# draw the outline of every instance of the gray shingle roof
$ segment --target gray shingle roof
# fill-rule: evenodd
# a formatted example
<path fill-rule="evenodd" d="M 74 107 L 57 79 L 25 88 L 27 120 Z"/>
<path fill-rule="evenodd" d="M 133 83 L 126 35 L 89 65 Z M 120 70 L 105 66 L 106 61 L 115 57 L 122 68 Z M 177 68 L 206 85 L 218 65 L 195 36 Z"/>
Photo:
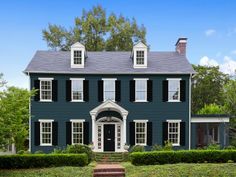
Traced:
<path fill-rule="evenodd" d="M 99 74 L 115 74 L 113 73 L 122 74 L 130 74 L 128 73 L 137 74 L 160 74 L 164 73 L 173 74 L 177 73 L 182 74 L 195 73 L 195 72 L 185 56 L 180 55 L 176 52 L 148 52 L 147 56 L 148 62 L 148 67 L 135 69 L 133 66 L 132 59 L 130 58 L 131 52 L 87 52 L 87 57 L 84 68 L 70 68 L 70 52 L 58 51 L 37 51 L 33 58 L 27 67 L 24 72 L 37 73 L 71 73 L 78 74 L 76 73 Z"/>

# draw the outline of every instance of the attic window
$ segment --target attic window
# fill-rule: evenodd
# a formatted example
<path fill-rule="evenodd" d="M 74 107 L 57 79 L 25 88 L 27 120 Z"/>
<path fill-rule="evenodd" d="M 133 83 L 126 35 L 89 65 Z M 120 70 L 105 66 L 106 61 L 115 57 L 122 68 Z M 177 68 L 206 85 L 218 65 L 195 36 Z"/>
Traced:
<path fill-rule="evenodd" d="M 74 50 L 74 64 L 77 65 L 77 64 L 81 65 L 82 63 L 82 51 L 80 50 Z"/>
<path fill-rule="evenodd" d="M 143 50 L 139 50 L 137 51 L 136 52 L 136 64 L 139 65 L 144 65 L 144 51 Z"/>

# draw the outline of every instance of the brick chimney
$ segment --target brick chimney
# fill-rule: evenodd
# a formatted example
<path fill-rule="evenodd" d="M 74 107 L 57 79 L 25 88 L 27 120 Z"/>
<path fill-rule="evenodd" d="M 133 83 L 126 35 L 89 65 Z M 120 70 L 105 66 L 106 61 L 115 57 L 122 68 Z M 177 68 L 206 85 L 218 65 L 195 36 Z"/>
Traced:
<path fill-rule="evenodd" d="M 187 42 L 187 38 L 179 38 L 175 45 L 176 46 L 176 50 L 179 54 L 184 55 L 186 55 L 186 48 Z"/>

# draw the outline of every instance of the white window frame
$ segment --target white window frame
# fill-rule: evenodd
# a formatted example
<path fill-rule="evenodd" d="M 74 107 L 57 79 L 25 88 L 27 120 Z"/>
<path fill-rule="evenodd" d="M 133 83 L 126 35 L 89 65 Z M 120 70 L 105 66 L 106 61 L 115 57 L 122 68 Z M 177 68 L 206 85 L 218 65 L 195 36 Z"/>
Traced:
<path fill-rule="evenodd" d="M 133 61 L 133 67 L 136 68 L 147 68 L 147 46 L 145 45 L 141 42 L 140 42 L 133 47 L 133 58 L 134 56 Z M 144 64 L 137 64 L 137 60 L 136 55 L 137 55 L 137 51 L 144 51 Z"/>
<path fill-rule="evenodd" d="M 52 146 L 52 141 L 53 139 L 52 134 L 53 124 L 52 123 L 55 121 L 51 119 L 41 119 L 37 121 L 41 122 L 40 123 L 40 146 Z M 42 133 L 43 135 L 42 128 L 42 124 L 45 123 L 50 123 L 51 125 L 50 130 L 51 130 L 50 133 L 51 139 L 51 143 L 41 143 L 43 142 L 42 139 Z"/>
<path fill-rule="evenodd" d="M 82 50 L 73 50 L 73 64 L 76 65 L 82 65 L 82 61 L 83 63 L 82 59 L 83 60 L 82 54 Z M 79 63 L 75 63 L 75 59 L 77 59 L 77 58 L 81 60 L 81 62 Z M 75 52 L 81 53 L 80 54 L 81 56 L 80 57 L 78 56 L 75 57 Z"/>
<path fill-rule="evenodd" d="M 85 46 L 78 42 L 74 44 L 71 46 L 71 68 L 84 68 L 85 62 Z M 81 51 L 81 64 L 74 64 L 74 51 Z"/>
<path fill-rule="evenodd" d="M 171 145 L 173 146 L 180 146 L 180 124 L 182 120 L 167 120 L 168 124 L 168 141 L 173 144 Z M 177 139 L 177 143 L 174 143 L 170 142 L 169 139 L 170 130 L 169 132 L 170 128 L 169 130 L 170 123 L 178 123 L 178 130 L 177 134 L 178 138 Z"/>
<path fill-rule="evenodd" d="M 52 102 L 52 94 L 53 94 L 52 91 L 53 91 L 52 88 L 52 80 L 53 82 L 54 78 L 38 78 L 40 82 L 40 86 L 39 84 L 40 90 L 40 101 L 43 102 Z M 41 84 L 42 86 L 42 81 L 49 81 L 50 83 L 51 91 L 50 89 L 51 92 L 51 96 L 50 94 L 51 98 L 51 99 L 42 99 L 42 91 Z"/>
<path fill-rule="evenodd" d="M 147 81 L 150 79 L 148 78 L 134 78 L 135 82 L 135 102 L 147 102 Z M 146 82 L 145 87 L 146 91 L 145 98 L 144 100 L 137 100 L 136 98 L 137 86 L 136 81 L 145 81 Z"/>
<path fill-rule="evenodd" d="M 183 79 L 179 78 L 168 78 L 166 79 L 168 82 L 168 102 L 180 102 L 180 81 Z M 178 94 L 178 100 L 169 99 L 169 92 L 170 86 L 169 81 L 179 81 L 178 84 L 179 91 Z"/>
<path fill-rule="evenodd" d="M 104 102 L 108 100 L 109 100 L 111 99 L 106 99 L 105 96 L 105 90 L 106 92 L 105 87 L 105 82 L 108 81 L 114 81 L 114 100 L 111 101 L 115 102 L 116 98 L 116 82 L 117 78 L 102 78 L 103 82 L 103 100 Z"/>
<path fill-rule="evenodd" d="M 84 82 L 82 82 L 86 79 L 84 78 L 70 78 L 71 82 L 71 102 L 84 102 Z M 82 83 L 82 99 L 78 100 L 77 99 L 73 99 L 73 82 L 75 81 L 81 81 Z"/>
<path fill-rule="evenodd" d="M 74 141 L 73 143 L 74 137 L 75 132 L 73 131 L 74 129 L 73 130 L 74 126 L 73 123 L 81 123 L 82 125 L 82 132 L 81 132 L 77 134 L 82 134 L 82 144 L 84 144 L 84 124 L 85 120 L 83 119 L 72 119 L 70 120 L 71 124 L 71 141 L 72 145 L 78 144 L 80 143 L 74 143 Z"/>
<path fill-rule="evenodd" d="M 135 121 L 135 145 L 137 145 L 146 146 L 147 144 L 147 124 L 148 120 L 133 120 L 134 123 Z M 142 143 L 137 143 L 136 135 L 137 133 L 136 128 L 136 124 L 139 123 L 144 123 L 145 127 L 145 131 L 144 134 L 145 132 L 145 137 L 144 141 L 146 142 Z"/>

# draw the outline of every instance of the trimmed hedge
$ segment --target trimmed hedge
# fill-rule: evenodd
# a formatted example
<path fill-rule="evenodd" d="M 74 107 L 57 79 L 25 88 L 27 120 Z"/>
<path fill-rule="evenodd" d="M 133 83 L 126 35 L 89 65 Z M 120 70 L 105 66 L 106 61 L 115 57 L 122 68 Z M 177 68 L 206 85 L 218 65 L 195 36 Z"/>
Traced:
<path fill-rule="evenodd" d="M 43 167 L 62 166 L 84 166 L 88 164 L 88 156 L 85 154 L 24 154 L 22 155 L 6 155 L 0 156 L 0 169 L 9 169 L 28 168 L 39 168 Z"/>
<path fill-rule="evenodd" d="M 168 151 L 140 152 L 135 152 L 130 154 L 131 163 L 135 165 L 149 165 L 164 164 L 185 163 L 207 163 L 205 162 L 214 163 L 225 163 L 229 161 L 233 161 L 236 162 L 236 150 L 183 150 L 179 151 Z"/>

